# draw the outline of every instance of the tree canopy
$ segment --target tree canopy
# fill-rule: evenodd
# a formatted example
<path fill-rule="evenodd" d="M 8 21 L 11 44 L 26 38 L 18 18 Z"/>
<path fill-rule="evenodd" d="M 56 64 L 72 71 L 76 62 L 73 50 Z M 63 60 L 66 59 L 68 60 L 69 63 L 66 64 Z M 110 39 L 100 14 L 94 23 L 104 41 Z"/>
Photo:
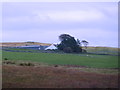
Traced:
<path fill-rule="evenodd" d="M 58 49 L 61 50 L 62 50 L 67 53 L 76 52 L 77 53 L 82 52 L 82 48 L 80 46 L 80 42 L 78 39 L 76 42 L 75 38 L 67 34 L 61 34 L 59 37 L 59 38 L 61 42 L 61 43 L 57 45 Z"/>
<path fill-rule="evenodd" d="M 81 44 L 82 42 L 85 47 L 86 49 L 88 44 L 89 44 L 86 40 L 82 40 L 81 42 Z"/>

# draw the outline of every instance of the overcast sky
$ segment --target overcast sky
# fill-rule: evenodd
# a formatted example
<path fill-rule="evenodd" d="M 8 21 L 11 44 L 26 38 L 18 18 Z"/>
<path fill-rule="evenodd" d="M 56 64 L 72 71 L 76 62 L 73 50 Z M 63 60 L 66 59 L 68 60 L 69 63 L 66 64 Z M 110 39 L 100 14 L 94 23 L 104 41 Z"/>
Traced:
<path fill-rule="evenodd" d="M 2 6 L 2 18 L 3 34 L 2 39 L 3 37 L 3 42 L 21 42 L 32 41 L 46 43 L 55 43 L 59 42 L 58 36 L 61 34 L 68 34 L 77 38 L 81 40 L 86 40 L 89 42 L 89 46 L 101 46 L 118 47 L 118 3 L 116 2 L 9 2 L 7 3 L 3 3 Z"/>

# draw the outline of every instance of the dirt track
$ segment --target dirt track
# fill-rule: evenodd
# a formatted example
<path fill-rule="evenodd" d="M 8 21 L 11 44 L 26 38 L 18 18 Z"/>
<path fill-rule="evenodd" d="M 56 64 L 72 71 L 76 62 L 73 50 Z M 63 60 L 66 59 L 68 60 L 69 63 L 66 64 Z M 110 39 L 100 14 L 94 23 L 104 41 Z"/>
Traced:
<path fill-rule="evenodd" d="M 3 85 L 2 83 L 3 88 L 117 88 L 118 86 L 118 75 L 116 74 L 107 74 L 91 72 L 86 72 L 74 69 L 67 69 L 62 67 L 46 66 L 23 66 L 7 65 L 3 65 Z"/>

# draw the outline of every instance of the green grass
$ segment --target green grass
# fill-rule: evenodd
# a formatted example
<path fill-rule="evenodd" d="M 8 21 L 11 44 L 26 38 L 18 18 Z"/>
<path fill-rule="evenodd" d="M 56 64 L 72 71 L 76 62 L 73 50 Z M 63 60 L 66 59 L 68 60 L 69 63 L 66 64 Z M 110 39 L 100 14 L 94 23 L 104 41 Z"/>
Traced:
<path fill-rule="evenodd" d="M 108 47 L 88 47 L 87 50 L 87 52 L 99 54 L 107 54 L 118 55 L 118 51 L 119 53 L 120 51 L 119 52 L 120 49 L 116 48 Z"/>
<path fill-rule="evenodd" d="M 24 48 L 5 48 L 6 50 L 19 51 L 30 51 L 35 52 L 33 51 L 38 52 L 39 50 L 30 49 Z"/>
<path fill-rule="evenodd" d="M 65 65 L 63 64 L 77 65 L 90 67 L 99 68 L 118 68 L 118 56 L 102 55 L 90 55 L 86 56 L 85 54 L 64 54 L 48 53 L 37 53 L 21 52 L 11 52 L 3 51 L 2 53 L 2 57 L 3 61 L 5 57 L 6 58 L 9 60 L 17 60 L 30 61 L 49 64 L 51 65 L 52 64 L 56 64 Z"/>

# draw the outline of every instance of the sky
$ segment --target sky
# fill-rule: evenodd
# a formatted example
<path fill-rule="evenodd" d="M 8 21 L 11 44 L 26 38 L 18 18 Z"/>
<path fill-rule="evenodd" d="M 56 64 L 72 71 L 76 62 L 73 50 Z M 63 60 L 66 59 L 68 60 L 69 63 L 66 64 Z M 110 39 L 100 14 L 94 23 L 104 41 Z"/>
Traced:
<path fill-rule="evenodd" d="M 32 41 L 44 43 L 58 43 L 59 41 L 58 37 L 62 34 L 68 34 L 80 40 L 85 40 L 89 42 L 89 46 L 103 46 L 114 47 L 118 47 L 118 3 L 116 2 L 5 2 L 3 3 L 2 4 L 2 41 L 0 42 L 21 42 Z"/>

